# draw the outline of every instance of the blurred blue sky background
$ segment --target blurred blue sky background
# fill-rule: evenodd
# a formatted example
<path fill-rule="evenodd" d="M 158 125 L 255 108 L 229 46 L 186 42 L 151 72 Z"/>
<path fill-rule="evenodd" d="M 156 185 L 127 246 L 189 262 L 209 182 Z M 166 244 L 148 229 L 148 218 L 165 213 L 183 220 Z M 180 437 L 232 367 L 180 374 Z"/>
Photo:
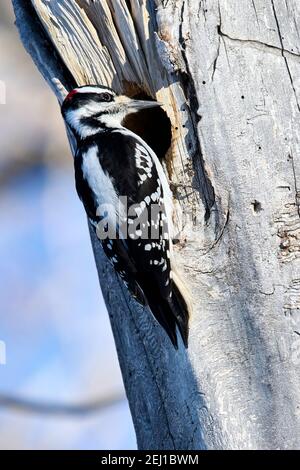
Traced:
<path fill-rule="evenodd" d="M 20 44 L 9 1 L 0 4 L 0 80 L 6 85 L 6 104 L 0 104 L 0 291 L 0 340 L 6 343 L 6 365 L 0 365 L 0 449 L 132 449 L 136 446 L 133 428 L 120 373 L 108 317 L 99 287 L 84 212 L 75 192 L 72 160 L 56 100 L 38 73 Z M 44 413 L 40 411 L 9 406 L 3 400 L 3 396 L 14 397 L 39 403 L 73 406 L 116 397 L 117 401 L 108 406 L 98 408 L 86 413 Z"/>

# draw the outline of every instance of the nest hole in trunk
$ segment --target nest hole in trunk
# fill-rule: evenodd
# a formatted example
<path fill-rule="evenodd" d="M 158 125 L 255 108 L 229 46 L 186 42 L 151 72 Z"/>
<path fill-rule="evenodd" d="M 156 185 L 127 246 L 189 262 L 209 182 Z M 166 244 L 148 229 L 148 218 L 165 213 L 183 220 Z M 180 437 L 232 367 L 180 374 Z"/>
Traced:
<path fill-rule="evenodd" d="M 129 115 L 124 120 L 123 125 L 138 135 L 153 149 L 160 161 L 164 159 L 171 144 L 172 135 L 171 128 L 171 123 L 165 111 L 160 107 L 146 109 Z M 136 99 L 153 101 L 153 98 L 142 91 L 135 91 L 135 92 L 128 94 L 132 98 Z"/>

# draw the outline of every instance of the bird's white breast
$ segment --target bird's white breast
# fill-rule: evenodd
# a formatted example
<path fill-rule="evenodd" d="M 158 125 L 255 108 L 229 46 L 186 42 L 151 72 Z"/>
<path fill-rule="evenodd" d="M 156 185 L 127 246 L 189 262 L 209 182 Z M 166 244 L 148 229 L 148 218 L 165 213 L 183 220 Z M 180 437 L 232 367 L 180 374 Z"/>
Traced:
<path fill-rule="evenodd" d="M 116 217 L 120 211 L 120 207 L 119 198 L 112 181 L 107 173 L 103 170 L 98 157 L 98 147 L 93 145 L 87 152 L 82 155 L 82 170 L 84 179 L 88 182 L 89 186 L 93 193 L 98 206 L 97 215 L 101 216 L 103 213 L 108 212 L 108 218 L 114 223 L 116 223 Z"/>

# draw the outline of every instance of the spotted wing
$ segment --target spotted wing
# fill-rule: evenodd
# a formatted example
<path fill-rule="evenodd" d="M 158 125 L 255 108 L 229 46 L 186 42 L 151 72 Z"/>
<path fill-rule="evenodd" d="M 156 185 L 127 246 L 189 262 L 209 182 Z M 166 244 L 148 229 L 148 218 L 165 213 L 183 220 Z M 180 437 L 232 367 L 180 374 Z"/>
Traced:
<path fill-rule="evenodd" d="M 83 171 L 83 159 L 87 149 L 85 148 L 79 148 L 75 158 L 75 170 L 76 190 L 83 204 L 90 222 L 102 244 L 105 253 L 111 263 L 133 295 L 140 303 L 145 304 L 146 301 L 143 293 L 136 281 L 137 269 L 134 261 L 131 257 L 126 238 L 119 224 L 116 224 L 113 236 L 106 236 L 101 229 L 105 228 L 106 224 L 105 214 L 99 208 L 97 201 L 97 197 Z M 124 223 L 124 218 L 122 222 Z"/>
<path fill-rule="evenodd" d="M 164 171 L 150 148 L 142 141 L 125 130 L 112 132 L 101 145 L 104 150 L 101 156 L 101 161 L 108 170 L 111 177 L 114 181 L 119 196 L 127 196 L 127 202 L 128 226 L 126 227 L 128 252 L 137 270 L 137 281 L 146 294 L 154 287 L 165 298 L 170 296 L 172 289 L 170 279 L 170 244 L 167 217 L 166 213 L 164 188 L 159 173 Z"/>
<path fill-rule="evenodd" d="M 116 237 L 109 237 L 105 240 L 101 240 L 105 252 L 116 270 L 128 286 L 130 290 L 137 299 L 142 302 L 146 299 L 153 314 L 166 331 L 175 347 L 177 346 L 176 324 L 179 327 L 183 341 L 187 346 L 188 322 L 188 315 L 186 305 L 179 291 L 172 281 L 172 277 L 170 261 L 170 244 L 166 212 L 164 205 L 165 198 L 161 175 L 162 170 L 158 161 L 153 156 L 151 149 L 139 139 L 123 131 L 116 131 L 106 134 L 97 134 L 93 141 L 89 141 L 88 145 L 95 145 L 98 149 L 98 157 L 100 166 L 114 186 L 115 191 L 119 198 L 126 198 L 127 206 L 126 217 L 121 219 L 116 226 Z M 80 164 L 75 163 L 76 181 L 77 190 L 82 200 L 89 218 L 95 227 L 101 221 L 102 214 L 97 213 L 97 204 L 95 196 L 82 171 Z"/>

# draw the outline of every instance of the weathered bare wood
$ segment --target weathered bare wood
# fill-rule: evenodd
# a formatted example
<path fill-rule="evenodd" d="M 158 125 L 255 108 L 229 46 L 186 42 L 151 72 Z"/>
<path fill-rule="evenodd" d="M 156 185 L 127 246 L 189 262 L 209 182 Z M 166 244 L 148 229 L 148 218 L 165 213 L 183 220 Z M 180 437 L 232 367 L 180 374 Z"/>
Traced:
<path fill-rule="evenodd" d="M 32 0 L 32 11 L 29 2 L 13 0 L 19 30 L 24 44 L 61 101 L 70 84 L 101 83 L 129 93 L 139 89 L 163 102 L 172 126 L 172 144 L 166 158 L 166 167 L 176 200 L 178 226 L 181 230 L 180 242 L 176 247 L 177 260 L 194 298 L 190 345 L 187 353 L 182 347 L 176 353 L 151 316 L 130 299 L 107 263 L 96 240 L 92 239 L 100 281 L 110 315 L 125 385 L 140 448 L 173 449 L 225 448 L 229 449 L 300 448 L 300 321 L 299 316 L 300 300 L 299 123 L 300 81 L 299 3 L 295 0 L 168 0 L 77 0 Z"/>

